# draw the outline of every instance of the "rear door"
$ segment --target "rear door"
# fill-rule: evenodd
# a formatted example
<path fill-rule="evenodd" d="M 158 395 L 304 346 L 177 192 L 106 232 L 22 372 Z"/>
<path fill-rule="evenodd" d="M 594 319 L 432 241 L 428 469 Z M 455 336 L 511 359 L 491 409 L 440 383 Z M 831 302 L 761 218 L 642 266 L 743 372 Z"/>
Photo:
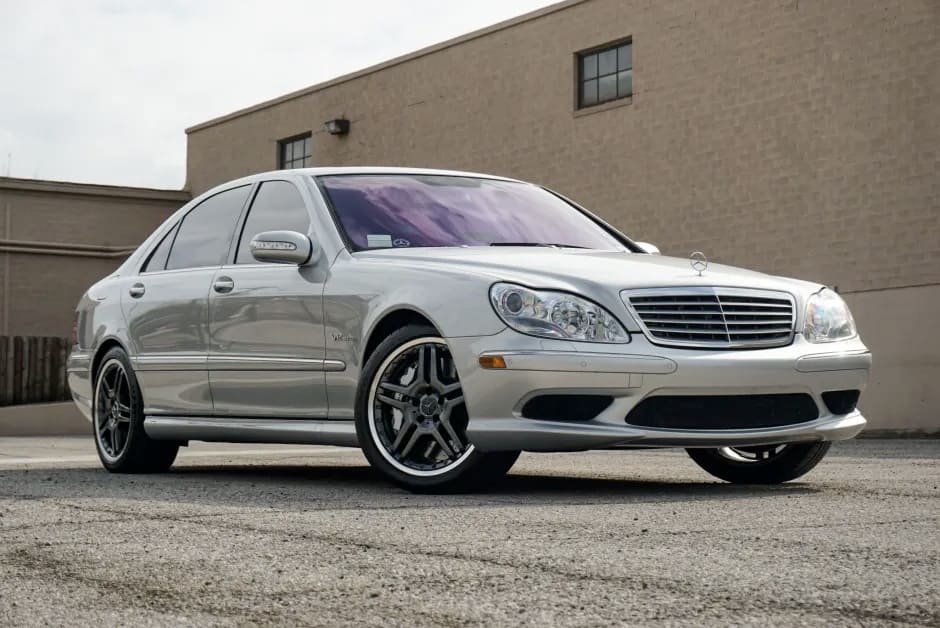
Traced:
<path fill-rule="evenodd" d="M 308 205 L 298 186 L 288 180 L 271 180 L 260 183 L 240 231 L 239 240 L 228 263 L 216 272 L 209 300 L 209 370 L 215 413 L 222 416 L 327 418 L 327 403 L 324 368 L 325 349 L 322 300 L 323 284 L 326 277 L 324 268 L 258 262 L 250 255 L 249 242 L 258 232 L 287 229 L 308 235 L 311 223 Z"/>
<path fill-rule="evenodd" d="M 130 339 L 135 370 L 143 389 L 145 414 L 208 415 L 213 410 L 207 368 L 209 347 L 208 298 L 213 277 L 228 255 L 240 215 L 248 198 L 252 186 L 241 186 L 215 194 L 196 205 L 158 244 L 122 299 Z"/>

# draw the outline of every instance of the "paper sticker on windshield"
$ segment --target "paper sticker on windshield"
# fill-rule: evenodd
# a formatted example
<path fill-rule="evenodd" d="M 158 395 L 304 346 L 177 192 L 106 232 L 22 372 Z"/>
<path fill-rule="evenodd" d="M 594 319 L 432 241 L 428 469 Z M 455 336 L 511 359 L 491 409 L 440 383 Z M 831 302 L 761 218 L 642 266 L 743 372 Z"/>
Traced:
<path fill-rule="evenodd" d="M 395 247 L 410 247 L 410 242 L 406 239 L 402 238 L 398 238 L 392 241 L 392 245 Z"/>
<path fill-rule="evenodd" d="M 392 239 L 391 235 L 371 234 L 367 234 L 367 245 L 371 248 L 377 248 L 392 247 Z"/>

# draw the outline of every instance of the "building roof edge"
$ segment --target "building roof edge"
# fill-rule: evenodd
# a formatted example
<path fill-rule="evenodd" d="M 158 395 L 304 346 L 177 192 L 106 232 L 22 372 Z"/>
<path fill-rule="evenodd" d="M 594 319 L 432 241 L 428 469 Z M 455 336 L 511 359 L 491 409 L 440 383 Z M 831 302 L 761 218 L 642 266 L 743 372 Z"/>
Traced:
<path fill-rule="evenodd" d="M 584 3 L 591 0 L 564 0 L 547 6 L 497 23 L 379 63 L 359 70 L 282 95 L 188 127 L 185 131 L 186 135 L 277 105 L 347 82 L 465 43 Z"/>
<path fill-rule="evenodd" d="M 0 177 L 0 190 L 12 190 L 43 193 L 64 193 L 122 198 L 129 198 L 147 200 L 188 202 L 191 198 L 189 191 L 125 186 L 120 186 L 35 179 L 28 179 L 9 177 Z"/>

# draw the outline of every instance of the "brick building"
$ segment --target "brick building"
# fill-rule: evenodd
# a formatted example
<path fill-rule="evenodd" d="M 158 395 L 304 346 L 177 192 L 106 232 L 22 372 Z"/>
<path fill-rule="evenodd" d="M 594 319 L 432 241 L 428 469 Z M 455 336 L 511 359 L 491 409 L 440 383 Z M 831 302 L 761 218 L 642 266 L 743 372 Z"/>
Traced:
<path fill-rule="evenodd" d="M 835 285 L 851 304 L 865 339 L 876 353 L 872 385 L 862 404 L 876 426 L 940 428 L 940 335 L 929 331 L 940 316 L 940 7 L 931 0 L 856 1 L 569 0 L 439 45 L 188 128 L 188 184 L 194 194 L 226 179 L 291 164 L 295 147 L 311 165 L 379 164 L 445 167 L 498 173 L 540 182 L 583 203 L 635 237 L 657 243 L 665 253 L 683 256 L 697 249 L 712 259 Z M 324 120 L 348 118 L 349 135 L 329 136 Z"/>
<path fill-rule="evenodd" d="M 636 238 L 657 243 L 666 254 L 684 256 L 701 249 L 710 259 L 835 285 L 851 304 L 865 339 L 876 355 L 873 382 L 862 404 L 874 427 L 940 429 L 940 335 L 931 330 L 940 310 L 940 7 L 935 0 L 737 0 L 568 0 L 500 24 L 188 128 L 187 188 L 194 196 L 223 181 L 254 172 L 303 165 L 411 165 L 492 172 L 540 182 L 583 203 Z M 324 121 L 347 119 L 348 134 L 330 135 Z M 144 234 L 133 232 L 112 241 L 130 245 Z"/>
<path fill-rule="evenodd" d="M 113 271 L 139 244 L 157 226 L 190 198 L 188 192 L 139 188 L 67 183 L 0 177 L 0 336 L 69 336 L 74 307 L 89 285 Z"/>

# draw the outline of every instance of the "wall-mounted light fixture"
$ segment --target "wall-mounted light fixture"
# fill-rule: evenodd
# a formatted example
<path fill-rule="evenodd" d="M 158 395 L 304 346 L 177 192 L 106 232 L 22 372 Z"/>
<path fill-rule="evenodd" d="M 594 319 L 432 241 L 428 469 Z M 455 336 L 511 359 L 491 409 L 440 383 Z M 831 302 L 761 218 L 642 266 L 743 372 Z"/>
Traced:
<path fill-rule="evenodd" d="M 328 133 L 332 135 L 348 135 L 350 128 L 350 120 L 343 118 L 337 118 L 325 122 L 325 127 Z"/>

